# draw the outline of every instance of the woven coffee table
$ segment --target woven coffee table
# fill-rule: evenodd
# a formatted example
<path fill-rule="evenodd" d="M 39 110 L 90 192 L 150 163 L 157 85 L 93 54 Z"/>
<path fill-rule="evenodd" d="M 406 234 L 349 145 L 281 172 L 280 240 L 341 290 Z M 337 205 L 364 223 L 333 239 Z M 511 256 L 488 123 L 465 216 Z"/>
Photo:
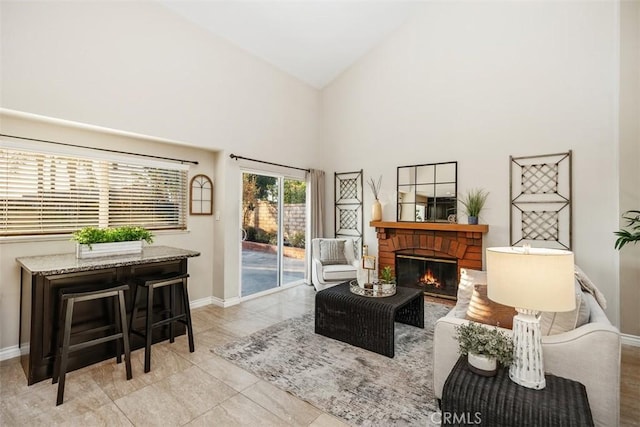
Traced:
<path fill-rule="evenodd" d="M 424 305 L 423 290 L 398 286 L 395 295 L 382 298 L 374 298 L 357 295 L 350 292 L 349 283 L 345 283 L 317 292 L 315 302 L 315 333 L 375 352 L 390 357 L 394 357 L 394 321 L 424 328 Z"/>

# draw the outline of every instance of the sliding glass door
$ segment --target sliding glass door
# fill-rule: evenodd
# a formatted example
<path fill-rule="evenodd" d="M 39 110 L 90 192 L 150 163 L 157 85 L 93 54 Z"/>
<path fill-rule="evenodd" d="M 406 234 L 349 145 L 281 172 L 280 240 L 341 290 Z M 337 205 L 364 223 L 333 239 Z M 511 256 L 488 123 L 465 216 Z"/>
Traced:
<path fill-rule="evenodd" d="M 242 237 L 241 274 L 241 296 L 244 297 L 296 282 L 304 279 L 304 255 L 306 214 L 305 181 L 271 174 L 244 171 L 242 175 L 242 207 L 241 211 Z"/>

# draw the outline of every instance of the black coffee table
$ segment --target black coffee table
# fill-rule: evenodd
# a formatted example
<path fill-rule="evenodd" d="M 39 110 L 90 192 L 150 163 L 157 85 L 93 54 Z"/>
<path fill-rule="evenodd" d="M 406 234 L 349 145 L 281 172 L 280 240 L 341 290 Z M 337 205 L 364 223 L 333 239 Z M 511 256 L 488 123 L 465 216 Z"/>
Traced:
<path fill-rule="evenodd" d="M 424 328 L 424 305 L 423 290 L 398 286 L 395 295 L 387 297 L 366 297 L 351 293 L 349 289 L 349 281 L 318 292 L 315 301 L 315 333 L 375 352 L 390 357 L 394 357 L 394 321 Z"/>

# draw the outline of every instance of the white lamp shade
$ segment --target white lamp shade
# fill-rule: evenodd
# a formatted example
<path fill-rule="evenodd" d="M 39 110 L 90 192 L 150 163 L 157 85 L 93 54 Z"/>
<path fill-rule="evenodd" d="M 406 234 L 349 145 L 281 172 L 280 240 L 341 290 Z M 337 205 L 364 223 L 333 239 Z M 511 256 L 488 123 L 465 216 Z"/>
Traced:
<path fill-rule="evenodd" d="M 526 254 L 524 248 L 508 247 L 488 248 L 486 252 L 488 296 L 493 301 L 517 308 L 555 312 L 575 310 L 574 256 L 572 252 L 563 250 L 530 248 Z"/>

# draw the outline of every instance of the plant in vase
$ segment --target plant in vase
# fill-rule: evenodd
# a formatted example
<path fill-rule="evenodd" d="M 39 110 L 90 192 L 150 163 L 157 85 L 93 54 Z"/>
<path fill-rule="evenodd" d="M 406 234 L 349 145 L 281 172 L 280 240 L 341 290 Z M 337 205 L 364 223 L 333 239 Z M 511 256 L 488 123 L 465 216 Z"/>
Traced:
<path fill-rule="evenodd" d="M 478 323 L 472 322 L 455 326 L 456 334 L 456 338 L 459 343 L 459 350 L 461 355 L 467 355 L 470 370 L 481 375 L 488 376 L 496 375 L 497 370 L 497 362 L 506 367 L 510 365 L 513 359 L 513 342 L 510 336 L 494 327 L 490 328 Z"/>
<path fill-rule="evenodd" d="M 479 215 L 485 204 L 488 197 L 489 193 L 481 189 L 470 189 L 463 198 L 459 200 L 464 207 L 464 212 L 468 217 L 468 224 L 478 224 L 478 219 Z"/>
<path fill-rule="evenodd" d="M 383 284 L 395 284 L 395 277 L 392 270 L 390 266 L 386 266 L 380 271 L 379 278 L 380 282 Z"/>
<path fill-rule="evenodd" d="M 72 234 L 72 240 L 77 242 L 76 254 L 78 258 L 89 258 L 112 255 L 137 253 L 141 252 L 143 240 L 149 243 L 153 243 L 153 234 L 143 227 L 127 226 L 120 226 L 122 227 L 108 228 L 85 227 L 77 231 Z"/>
<path fill-rule="evenodd" d="M 621 250 L 627 243 L 633 242 L 634 244 L 640 241 L 640 210 L 629 210 L 622 215 L 622 218 L 628 221 L 627 226 L 628 230 L 623 228 L 614 233 L 618 238 L 615 243 L 615 249 Z"/>
<path fill-rule="evenodd" d="M 371 189 L 375 199 L 372 205 L 372 212 L 371 221 L 380 221 L 382 218 L 382 208 L 381 204 L 379 200 L 379 194 L 381 186 L 381 182 L 382 176 L 380 176 L 377 182 L 372 178 L 370 176 L 368 183 Z"/>

